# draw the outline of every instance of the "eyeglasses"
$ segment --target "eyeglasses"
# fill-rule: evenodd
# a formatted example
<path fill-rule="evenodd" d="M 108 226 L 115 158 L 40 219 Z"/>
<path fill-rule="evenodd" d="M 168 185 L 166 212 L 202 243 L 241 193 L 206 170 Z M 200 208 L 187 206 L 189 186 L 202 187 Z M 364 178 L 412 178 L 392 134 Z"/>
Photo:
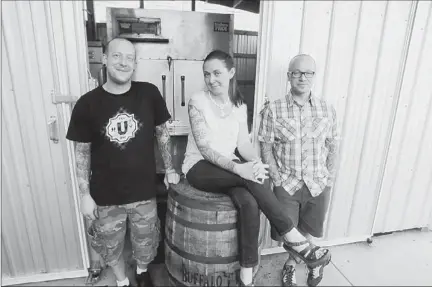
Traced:
<path fill-rule="evenodd" d="M 305 75 L 306 78 L 312 78 L 314 76 L 315 72 L 309 72 L 311 71 L 305 72 L 295 71 L 293 72 L 289 72 L 289 74 L 291 74 L 293 78 L 301 78 L 302 75 Z"/>

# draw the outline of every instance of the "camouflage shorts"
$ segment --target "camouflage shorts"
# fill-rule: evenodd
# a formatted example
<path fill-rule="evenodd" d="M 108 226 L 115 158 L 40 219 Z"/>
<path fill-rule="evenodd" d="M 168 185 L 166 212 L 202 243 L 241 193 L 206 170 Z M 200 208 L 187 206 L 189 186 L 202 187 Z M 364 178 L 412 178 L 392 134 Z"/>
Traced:
<path fill-rule="evenodd" d="M 157 214 L 157 209 L 156 200 L 154 199 L 148 201 L 144 201 L 115 206 L 97 206 L 99 218 L 94 221 L 87 232 L 90 239 L 92 248 L 101 255 L 107 265 L 113 266 L 117 264 L 123 252 L 124 245 L 127 226 L 127 221 L 129 224 L 133 256 L 139 265 L 145 265 L 151 262 L 156 255 L 160 237 L 160 223 Z"/>

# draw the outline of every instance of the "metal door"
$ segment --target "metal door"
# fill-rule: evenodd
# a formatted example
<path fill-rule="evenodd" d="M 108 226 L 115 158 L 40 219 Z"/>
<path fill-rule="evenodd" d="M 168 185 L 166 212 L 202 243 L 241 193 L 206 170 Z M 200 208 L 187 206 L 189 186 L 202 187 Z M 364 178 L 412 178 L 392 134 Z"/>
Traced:
<path fill-rule="evenodd" d="M 187 105 L 190 98 L 193 94 L 206 88 L 205 87 L 203 72 L 202 68 L 203 64 L 203 61 L 181 60 L 175 60 L 174 63 L 174 114 L 173 116 L 175 120 L 179 122 L 179 124 L 185 126 L 189 126 L 188 109 Z"/>
<path fill-rule="evenodd" d="M 73 154 L 73 145 L 64 138 L 70 112 L 66 106 L 54 104 L 52 100 L 57 95 L 72 95 L 76 97 L 87 91 L 87 64 L 82 2 L 45 1 L 7 1 L 2 8 L 2 97 L 2 166 L 1 170 L 2 208 L 3 221 L 1 246 L 2 250 L 2 285 L 16 284 L 65 278 L 85 276 L 88 262 L 86 245 L 83 233 L 82 218 L 79 212 L 72 158 Z"/>
<path fill-rule="evenodd" d="M 173 66 L 171 61 L 167 60 L 160 60 L 138 59 L 136 69 L 132 79 L 135 81 L 145 82 L 149 82 L 157 86 L 159 90 L 166 102 L 168 110 L 173 117 Z"/>

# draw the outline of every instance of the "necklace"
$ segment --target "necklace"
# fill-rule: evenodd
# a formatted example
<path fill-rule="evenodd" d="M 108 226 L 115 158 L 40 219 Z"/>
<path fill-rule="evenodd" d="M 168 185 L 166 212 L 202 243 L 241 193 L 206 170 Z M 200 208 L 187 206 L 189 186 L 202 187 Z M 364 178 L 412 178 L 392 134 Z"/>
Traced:
<path fill-rule="evenodd" d="M 219 104 L 214 100 L 212 95 L 211 94 L 210 92 L 209 95 L 209 96 L 211 100 L 219 109 L 221 113 L 221 116 L 224 117 L 226 115 L 224 110 L 226 105 L 229 103 L 229 99 L 225 102 L 223 104 Z"/>

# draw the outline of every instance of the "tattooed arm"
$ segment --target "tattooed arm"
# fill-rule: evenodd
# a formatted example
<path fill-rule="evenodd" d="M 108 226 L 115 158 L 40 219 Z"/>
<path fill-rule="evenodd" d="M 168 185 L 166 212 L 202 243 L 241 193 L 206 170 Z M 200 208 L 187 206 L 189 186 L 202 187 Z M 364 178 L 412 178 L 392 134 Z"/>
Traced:
<path fill-rule="evenodd" d="M 90 173 L 90 159 L 91 143 L 86 143 L 76 142 L 76 152 L 75 150 L 76 157 L 76 171 L 80 194 L 80 199 L 85 195 L 89 195 L 90 193 L 89 183 Z"/>
<path fill-rule="evenodd" d="M 168 130 L 166 126 L 166 123 L 163 123 L 163 124 L 156 126 L 156 137 L 159 149 L 160 152 L 164 163 L 165 168 L 167 172 L 171 172 L 173 171 L 173 167 L 171 153 L 171 139 Z"/>
<path fill-rule="evenodd" d="M 90 194 L 90 186 L 89 182 L 90 176 L 90 159 L 91 143 L 86 143 L 76 142 L 76 165 L 77 177 L 80 193 L 80 208 L 81 212 L 87 219 L 91 220 L 95 220 L 98 216 L 97 207 L 95 202 Z"/>
<path fill-rule="evenodd" d="M 235 168 L 237 164 L 230 159 L 213 150 L 210 146 L 208 141 L 209 137 L 209 131 L 202 112 L 197 106 L 196 100 L 190 99 L 188 106 L 189 118 L 190 122 L 191 130 L 197 146 L 204 159 L 218 166 L 234 173 L 236 173 Z"/>
<path fill-rule="evenodd" d="M 272 181 L 274 186 L 280 186 L 282 183 L 281 177 L 278 170 L 275 158 L 274 157 L 272 150 L 272 143 L 270 143 L 260 142 L 261 154 L 263 162 L 264 163 L 269 165 L 269 175 Z"/>
<path fill-rule="evenodd" d="M 173 167 L 171 153 L 171 139 L 167 128 L 165 123 L 156 126 L 156 137 L 158 144 L 159 150 L 161 154 L 164 163 L 165 169 L 165 173 L 164 184 L 168 190 L 170 184 L 177 184 L 180 179 L 179 175 Z"/>
<path fill-rule="evenodd" d="M 329 176 L 327 185 L 331 187 L 334 185 L 337 169 L 338 156 L 339 148 L 339 138 L 338 134 L 337 123 L 336 112 L 334 108 L 331 108 L 332 114 L 332 123 L 333 121 L 332 129 L 330 133 L 330 136 L 326 138 L 325 142 L 325 146 L 326 146 L 328 150 L 328 154 L 326 164 L 330 175 Z"/>
<path fill-rule="evenodd" d="M 270 105 L 266 105 L 261 112 L 261 119 L 259 128 L 258 133 L 258 138 L 260 142 L 261 156 L 264 163 L 269 165 L 269 175 L 272 181 L 274 186 L 280 186 L 282 183 L 281 177 L 279 173 L 274 155 L 272 149 L 274 141 L 275 136 L 274 127 L 274 120 L 272 110 Z"/>

